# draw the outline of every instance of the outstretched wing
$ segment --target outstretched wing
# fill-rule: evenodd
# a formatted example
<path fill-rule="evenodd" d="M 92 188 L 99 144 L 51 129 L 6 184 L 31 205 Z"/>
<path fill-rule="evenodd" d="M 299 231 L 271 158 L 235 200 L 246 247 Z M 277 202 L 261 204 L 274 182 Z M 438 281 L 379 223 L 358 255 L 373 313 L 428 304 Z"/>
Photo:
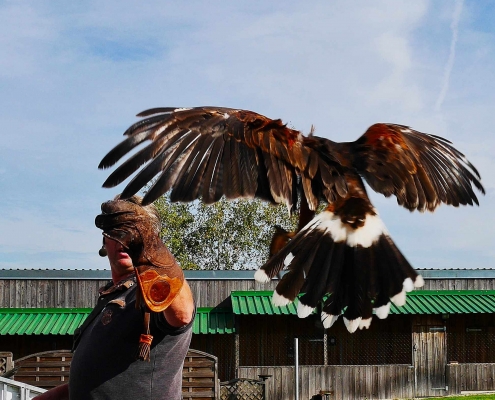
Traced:
<path fill-rule="evenodd" d="M 284 203 L 292 210 L 297 200 L 297 186 L 301 185 L 310 208 L 314 210 L 320 199 L 332 201 L 348 192 L 341 166 L 329 155 L 319 154 L 323 139 L 305 137 L 299 132 L 289 128 L 279 120 L 273 120 L 250 111 L 213 107 L 197 107 L 193 108 L 156 108 L 137 114 L 146 118 L 132 125 L 124 134 L 127 138 L 110 151 L 100 163 L 99 168 L 106 168 L 112 166 L 133 149 L 144 142 L 150 142 L 120 165 L 105 181 L 103 187 L 112 187 L 119 184 L 135 172 L 140 170 L 123 191 L 122 198 L 131 197 L 156 177 L 156 181 L 143 200 L 144 205 L 149 203 L 171 189 L 171 201 L 190 201 L 200 198 L 206 203 L 216 202 L 224 195 L 228 198 L 250 198 L 257 197 L 276 203 Z"/>
<path fill-rule="evenodd" d="M 145 145 L 119 166 L 104 183 L 104 187 L 114 187 L 137 172 L 121 194 L 122 198 L 130 197 L 154 179 L 154 183 L 142 202 L 147 205 L 171 188 L 171 201 L 189 201 L 200 198 L 206 203 L 216 202 L 224 195 L 228 198 L 257 197 L 276 203 L 285 203 L 291 210 L 296 205 L 298 193 L 302 194 L 301 209 L 315 210 L 320 200 L 328 201 L 327 208 L 303 227 L 282 250 L 275 255 L 256 273 L 255 278 L 264 283 L 285 268 L 288 272 L 277 286 L 274 296 L 275 303 L 284 304 L 295 299 L 301 291 L 306 291 L 299 301 L 298 316 L 308 316 L 327 293 L 322 310 L 324 325 L 329 328 L 342 312 L 350 332 L 370 326 L 373 307 L 380 318 L 387 317 L 391 301 L 401 306 L 405 301 L 405 293 L 422 285 L 423 281 L 394 244 L 370 202 L 360 176 L 364 178 L 374 190 L 387 196 L 396 195 L 399 204 L 411 210 L 433 210 L 441 203 L 454 205 L 479 203 L 472 186 L 484 193 L 478 172 L 470 162 L 445 139 L 415 131 L 405 126 L 390 124 L 374 124 L 356 142 L 338 143 L 312 136 L 304 137 L 300 132 L 290 129 L 279 120 L 273 120 L 250 111 L 212 107 L 191 108 L 157 108 L 139 114 L 143 119 L 130 127 L 124 134 L 128 137 L 108 153 L 100 163 L 100 168 L 109 168 L 140 144 Z"/>
<path fill-rule="evenodd" d="M 472 184 L 484 194 L 484 189 L 480 181 L 480 176 L 477 170 L 466 158 L 463 154 L 453 147 L 449 141 L 440 137 L 419 132 L 402 125 L 379 123 L 372 126 L 355 142 L 342 144 L 341 152 L 349 154 L 354 168 L 364 177 L 372 189 L 387 196 L 395 195 L 399 204 L 410 210 L 432 211 L 442 203 L 455 206 L 478 203 L 478 199 L 473 190 Z"/>

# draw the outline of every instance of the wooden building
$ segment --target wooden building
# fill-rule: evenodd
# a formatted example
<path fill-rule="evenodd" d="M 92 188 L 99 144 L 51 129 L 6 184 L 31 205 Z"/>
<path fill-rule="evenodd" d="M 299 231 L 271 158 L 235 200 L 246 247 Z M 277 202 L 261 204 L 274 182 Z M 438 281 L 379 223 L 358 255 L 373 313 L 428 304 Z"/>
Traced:
<path fill-rule="evenodd" d="M 300 398 L 308 399 L 321 391 L 331 393 L 333 399 L 366 397 L 370 398 L 418 397 L 451 394 L 469 390 L 495 390 L 495 270 L 421 270 L 426 286 L 410 294 L 406 306 L 392 309 L 391 315 L 385 320 L 373 319 L 370 329 L 349 334 L 340 319 L 330 330 L 323 329 L 317 314 L 301 320 L 296 317 L 294 305 L 278 308 L 271 305 L 269 299 L 276 282 L 262 285 L 254 281 L 252 271 L 186 271 L 186 276 L 194 293 L 198 308 L 191 348 L 215 355 L 218 359 L 219 378 L 223 380 L 239 377 L 256 378 L 260 375 L 271 375 L 267 382 L 269 399 L 294 399 L 294 338 L 298 337 Z M 108 270 L 0 270 L 0 351 L 11 351 L 16 359 L 41 351 L 71 348 L 71 334 L 94 305 L 98 289 L 111 278 Z"/>

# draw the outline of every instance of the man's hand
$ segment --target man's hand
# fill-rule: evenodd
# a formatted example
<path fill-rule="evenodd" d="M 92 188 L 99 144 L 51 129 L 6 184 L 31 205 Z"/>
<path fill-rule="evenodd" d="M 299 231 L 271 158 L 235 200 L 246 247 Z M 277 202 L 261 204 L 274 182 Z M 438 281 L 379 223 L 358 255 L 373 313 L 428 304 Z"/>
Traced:
<path fill-rule="evenodd" d="M 53 388 L 34 398 L 34 399 L 39 400 L 69 400 L 69 391 L 68 384 L 64 384 Z"/>

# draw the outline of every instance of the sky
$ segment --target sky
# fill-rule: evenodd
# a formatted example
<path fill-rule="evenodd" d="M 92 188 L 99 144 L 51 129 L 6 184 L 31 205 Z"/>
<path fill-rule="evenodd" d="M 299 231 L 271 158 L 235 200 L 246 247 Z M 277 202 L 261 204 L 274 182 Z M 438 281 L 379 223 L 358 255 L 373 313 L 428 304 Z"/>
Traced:
<path fill-rule="evenodd" d="M 441 207 L 433 213 L 411 213 L 378 193 L 370 196 L 397 245 L 415 268 L 495 268 L 495 178 L 495 134 L 495 5 L 489 1 L 364 0 L 346 1 L 208 1 L 168 2 L 154 1 L 1 1 L 0 7 L 0 269 L 106 269 L 108 260 L 98 257 L 102 234 L 93 224 L 102 204 L 124 188 L 103 189 L 101 185 L 110 172 L 96 169 L 105 153 L 122 139 L 123 131 L 138 119 L 134 116 L 144 109 L 162 106 L 220 106 L 248 109 L 273 118 L 281 118 L 291 126 L 308 134 L 312 123 L 316 128 L 315 134 L 336 141 L 354 141 L 374 122 L 393 122 L 447 138 L 478 168 L 487 194 L 479 196 L 480 207 Z"/>

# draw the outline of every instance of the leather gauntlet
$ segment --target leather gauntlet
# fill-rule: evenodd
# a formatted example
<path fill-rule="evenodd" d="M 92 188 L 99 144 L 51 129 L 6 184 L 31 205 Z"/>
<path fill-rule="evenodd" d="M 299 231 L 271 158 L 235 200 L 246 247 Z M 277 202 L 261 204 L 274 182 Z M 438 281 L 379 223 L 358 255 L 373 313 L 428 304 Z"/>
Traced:
<path fill-rule="evenodd" d="M 103 230 L 103 235 L 118 242 L 125 248 L 132 260 L 134 265 L 141 296 L 147 307 L 154 312 L 160 312 L 167 308 L 179 293 L 182 287 L 184 279 L 184 274 L 171 253 L 155 232 L 150 216 L 141 206 L 125 200 L 113 200 L 101 204 L 102 214 L 98 215 L 95 220 L 96 226 Z"/>

